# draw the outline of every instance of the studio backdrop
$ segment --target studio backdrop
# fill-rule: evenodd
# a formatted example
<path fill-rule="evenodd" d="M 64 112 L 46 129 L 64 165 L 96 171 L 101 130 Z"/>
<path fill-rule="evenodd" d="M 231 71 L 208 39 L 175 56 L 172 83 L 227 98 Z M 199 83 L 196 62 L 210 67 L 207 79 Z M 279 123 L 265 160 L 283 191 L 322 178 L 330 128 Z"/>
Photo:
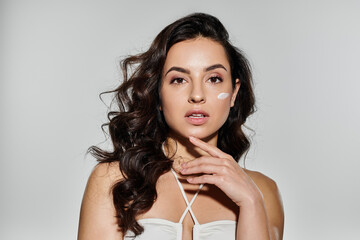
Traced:
<path fill-rule="evenodd" d="M 193 12 L 204 12 L 217 16 L 229 31 L 232 42 L 242 50 L 250 60 L 254 74 L 254 82 L 257 100 L 257 111 L 246 124 L 252 129 L 252 145 L 245 161 L 247 168 L 260 171 L 276 181 L 281 192 L 285 211 L 285 240 L 317 240 L 360 239 L 360 150 L 360 110 L 359 106 L 360 73 L 359 68 L 360 44 L 360 2 L 348 0 L 340 1 L 279 1 L 131 1 L 109 0 L 105 1 L 1 0 L 0 5 L 0 232 L 0 239 L 11 240 L 29 239 L 44 240 L 76 239 L 81 200 L 87 179 L 96 161 L 85 153 L 90 145 L 109 146 L 100 127 L 105 121 L 111 97 L 105 96 L 103 104 L 98 95 L 117 86 L 121 80 L 119 62 L 123 57 L 146 50 L 152 40 L 161 29 L 174 20 Z"/>

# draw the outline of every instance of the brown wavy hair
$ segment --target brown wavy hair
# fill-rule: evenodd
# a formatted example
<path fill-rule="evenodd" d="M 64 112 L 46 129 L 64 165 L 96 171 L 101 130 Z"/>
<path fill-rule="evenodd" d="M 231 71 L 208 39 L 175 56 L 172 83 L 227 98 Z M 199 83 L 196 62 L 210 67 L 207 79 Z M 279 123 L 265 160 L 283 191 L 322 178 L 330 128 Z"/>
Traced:
<path fill-rule="evenodd" d="M 248 116 L 254 112 L 255 102 L 252 86 L 252 78 L 249 63 L 240 50 L 230 44 L 228 32 L 216 17 L 202 13 L 194 13 L 178 20 L 164 28 L 156 37 L 147 51 L 143 53 L 125 58 L 121 63 L 123 78 L 122 84 L 114 90 L 106 93 L 115 93 L 114 102 L 117 109 L 108 113 L 109 122 L 102 126 L 107 127 L 113 146 L 113 150 L 107 151 L 95 146 L 90 147 L 89 151 L 100 163 L 119 161 L 120 170 L 124 178 L 115 184 L 112 189 L 113 201 L 118 221 L 119 230 L 126 234 L 127 231 L 132 231 L 136 235 L 143 233 L 143 228 L 136 220 L 136 216 L 149 210 L 157 198 L 156 183 L 160 176 L 171 169 L 172 160 L 166 157 L 162 150 L 162 145 L 168 136 L 169 128 L 159 108 L 160 104 L 159 92 L 164 63 L 169 49 L 175 44 L 182 41 L 201 37 L 208 38 L 221 44 L 224 48 L 230 64 L 233 87 L 235 87 L 235 79 L 240 79 L 241 85 L 234 105 L 231 109 L 227 120 L 219 130 L 218 148 L 229 154 L 237 161 L 249 149 L 250 143 L 242 128 Z"/>

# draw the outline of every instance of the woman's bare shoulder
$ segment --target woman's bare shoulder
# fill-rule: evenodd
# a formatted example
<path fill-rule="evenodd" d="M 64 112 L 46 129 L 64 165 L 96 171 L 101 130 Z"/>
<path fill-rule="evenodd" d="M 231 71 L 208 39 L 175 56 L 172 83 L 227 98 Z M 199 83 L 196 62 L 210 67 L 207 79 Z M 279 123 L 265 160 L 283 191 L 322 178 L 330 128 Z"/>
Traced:
<path fill-rule="evenodd" d="M 282 239 L 284 224 L 284 214 L 283 205 L 279 189 L 276 182 L 274 180 L 260 172 L 244 169 L 247 175 L 250 176 L 255 183 L 257 185 L 263 196 L 264 200 L 270 227 L 272 239 Z"/>
<path fill-rule="evenodd" d="M 112 185 L 113 184 L 118 181 L 122 179 L 123 177 L 120 171 L 119 164 L 119 162 L 113 162 L 109 163 L 98 163 L 94 168 L 90 176 L 89 181 L 93 181 L 106 186 L 110 184 Z"/>
<path fill-rule="evenodd" d="M 114 209 L 111 189 L 115 183 L 122 179 L 122 176 L 119 169 L 119 164 L 115 162 L 111 163 L 100 163 L 94 168 L 89 178 L 84 194 L 81 207 L 79 226 L 78 239 L 121 239 L 121 234 L 118 230 L 115 207 Z"/>
<path fill-rule="evenodd" d="M 111 193 L 111 189 L 114 184 L 123 178 L 119 169 L 119 163 L 117 162 L 114 162 L 110 163 L 100 163 L 95 166 L 92 172 L 89 177 L 84 196 L 91 197 L 95 197 L 100 195 L 98 194 L 102 194 L 103 196 L 110 195 Z"/>
<path fill-rule="evenodd" d="M 250 176 L 252 179 L 260 189 L 262 189 L 273 192 L 276 191 L 278 191 L 278 188 L 276 182 L 272 179 L 264 174 L 260 172 L 247 169 L 244 169 L 244 170 L 248 176 Z"/>

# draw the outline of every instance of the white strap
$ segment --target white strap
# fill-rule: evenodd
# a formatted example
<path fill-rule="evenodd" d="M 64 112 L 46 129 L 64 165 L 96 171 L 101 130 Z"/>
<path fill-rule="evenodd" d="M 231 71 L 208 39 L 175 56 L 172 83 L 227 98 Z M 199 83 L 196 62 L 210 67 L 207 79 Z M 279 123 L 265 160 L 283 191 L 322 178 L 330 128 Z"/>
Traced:
<path fill-rule="evenodd" d="M 199 187 L 199 188 L 195 194 L 190 202 L 191 203 L 189 203 L 184 190 L 179 180 L 178 179 L 177 175 L 173 169 L 171 169 L 171 170 L 174 175 L 179 186 L 184 199 L 186 203 L 187 207 L 183 213 L 180 219 L 179 223 L 182 223 L 188 211 L 190 211 L 190 213 L 196 225 L 199 224 L 199 223 L 196 218 L 191 208 L 191 206 L 195 200 L 195 199 L 202 188 L 204 184 L 201 184 Z"/>

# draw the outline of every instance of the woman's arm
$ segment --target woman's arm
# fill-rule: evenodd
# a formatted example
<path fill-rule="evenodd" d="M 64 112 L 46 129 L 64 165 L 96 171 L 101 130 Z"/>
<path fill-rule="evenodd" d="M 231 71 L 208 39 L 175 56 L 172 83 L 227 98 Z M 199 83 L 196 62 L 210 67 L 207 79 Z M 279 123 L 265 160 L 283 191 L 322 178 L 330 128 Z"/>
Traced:
<path fill-rule="evenodd" d="M 82 201 L 79 224 L 78 235 L 78 240 L 96 240 L 100 239 L 109 240 L 122 239 L 122 235 L 118 228 L 117 221 L 115 217 L 116 213 L 113 203 L 111 188 L 115 182 L 121 179 L 120 173 L 117 163 L 101 163 L 96 166 L 89 178 Z"/>
<path fill-rule="evenodd" d="M 243 228 L 247 228 L 249 230 L 256 230 L 257 227 L 260 227 L 258 223 L 264 223 L 264 220 L 266 220 L 267 226 L 262 226 L 261 228 L 267 227 L 269 232 L 271 236 L 271 240 L 280 240 L 283 238 L 284 220 L 284 214 L 282 202 L 279 190 L 275 181 L 268 177 L 258 172 L 248 170 L 244 169 L 247 175 L 250 176 L 260 190 L 262 197 L 257 206 L 257 208 L 255 204 L 254 208 L 258 210 L 252 211 L 250 206 L 248 209 L 244 208 L 240 209 L 239 220 L 238 224 L 241 221 L 247 224 L 249 226 L 242 225 Z M 243 239 L 242 237 L 237 239 Z"/>

